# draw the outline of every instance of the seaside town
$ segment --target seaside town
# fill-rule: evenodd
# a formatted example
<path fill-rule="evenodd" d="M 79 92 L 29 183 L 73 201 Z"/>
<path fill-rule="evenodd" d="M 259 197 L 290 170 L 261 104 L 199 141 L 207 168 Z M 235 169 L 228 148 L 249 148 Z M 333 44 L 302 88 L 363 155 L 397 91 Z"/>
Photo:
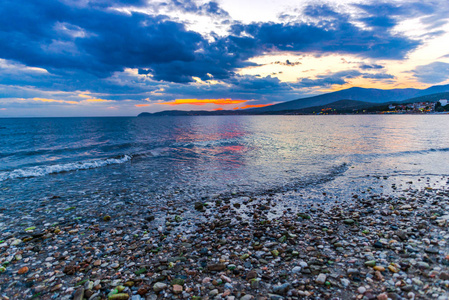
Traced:
<path fill-rule="evenodd" d="M 448 99 L 441 99 L 436 102 L 418 102 L 414 103 L 400 104 L 396 105 L 392 104 L 388 106 L 388 111 L 383 113 L 422 113 L 441 112 L 445 112 L 444 108 L 448 105 Z"/>
<path fill-rule="evenodd" d="M 326 107 L 322 109 L 317 113 L 313 112 L 313 114 L 318 114 L 323 115 L 328 114 L 351 113 L 360 114 L 358 113 L 377 114 L 417 114 L 440 113 L 445 114 L 449 113 L 449 100 L 445 99 L 441 99 L 435 102 L 428 101 L 424 102 L 419 102 L 396 104 L 395 103 L 387 105 L 374 106 L 367 108 L 354 108 L 350 110 L 348 108 L 344 109 L 339 109 L 330 107 Z"/>

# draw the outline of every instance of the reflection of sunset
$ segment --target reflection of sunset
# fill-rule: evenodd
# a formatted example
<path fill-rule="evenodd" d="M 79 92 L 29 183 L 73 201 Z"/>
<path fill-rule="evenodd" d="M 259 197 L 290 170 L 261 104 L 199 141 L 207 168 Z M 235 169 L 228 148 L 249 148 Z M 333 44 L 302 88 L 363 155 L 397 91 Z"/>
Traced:
<path fill-rule="evenodd" d="M 246 148 L 243 146 L 239 145 L 235 145 L 233 146 L 222 146 L 221 149 L 222 151 L 235 152 L 243 152 Z"/>
<path fill-rule="evenodd" d="M 249 100 L 242 100 L 222 99 L 176 99 L 176 100 L 168 102 L 158 103 L 156 104 L 165 105 L 169 105 L 171 106 L 188 104 L 189 105 L 204 105 L 208 104 L 225 105 L 244 103 L 248 101 Z"/>

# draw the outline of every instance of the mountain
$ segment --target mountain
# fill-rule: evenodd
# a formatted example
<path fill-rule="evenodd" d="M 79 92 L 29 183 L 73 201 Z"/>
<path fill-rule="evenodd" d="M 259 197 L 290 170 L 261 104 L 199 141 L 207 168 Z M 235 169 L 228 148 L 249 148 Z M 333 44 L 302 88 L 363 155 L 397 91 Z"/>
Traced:
<path fill-rule="evenodd" d="M 449 85 L 443 85 L 439 86 L 433 86 L 426 89 L 393 89 L 389 90 L 375 89 L 369 89 L 357 87 L 321 95 L 289 101 L 261 108 L 241 110 L 200 111 L 187 111 L 177 110 L 163 111 L 155 113 L 144 112 L 138 115 L 139 117 L 158 116 L 183 116 L 206 115 L 229 115 L 272 114 L 304 113 L 306 114 L 315 112 L 330 106 L 334 109 L 341 110 L 348 110 L 368 108 L 395 103 L 435 102 L 441 99 L 449 99 Z"/>
<path fill-rule="evenodd" d="M 325 105 L 334 102 L 341 100 L 351 100 L 376 103 L 400 102 L 411 98 L 420 97 L 436 93 L 449 92 L 449 85 L 443 85 L 441 86 L 433 86 L 423 90 L 410 88 L 404 89 L 393 89 L 389 90 L 375 89 L 370 89 L 355 87 L 339 91 L 316 96 L 298 99 L 277 104 L 261 108 L 250 109 L 246 110 L 249 113 L 260 113 L 290 110 L 296 110 L 309 107 Z"/>

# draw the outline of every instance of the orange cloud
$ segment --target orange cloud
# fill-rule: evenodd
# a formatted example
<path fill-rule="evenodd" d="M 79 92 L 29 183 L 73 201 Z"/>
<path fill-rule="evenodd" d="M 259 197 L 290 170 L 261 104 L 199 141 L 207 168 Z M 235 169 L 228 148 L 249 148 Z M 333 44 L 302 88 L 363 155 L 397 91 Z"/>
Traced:
<path fill-rule="evenodd" d="M 222 108 L 215 108 L 217 109 L 213 109 L 213 111 L 220 111 L 224 109 Z"/>
<path fill-rule="evenodd" d="M 272 104 L 257 104 L 255 105 L 247 105 L 240 107 L 235 107 L 234 110 L 241 109 L 253 108 L 257 108 L 269 106 L 274 105 Z"/>
<path fill-rule="evenodd" d="M 99 99 L 95 98 L 91 98 L 91 99 L 84 100 L 82 101 L 91 102 L 111 102 L 111 100 Z"/>
<path fill-rule="evenodd" d="M 249 100 L 242 100 L 222 99 L 176 99 L 176 100 L 168 102 L 161 103 L 157 103 L 157 104 L 164 105 L 171 105 L 169 106 L 181 105 L 185 104 L 190 105 L 204 105 L 208 104 L 225 105 L 244 103 L 248 101 Z"/>
<path fill-rule="evenodd" d="M 58 100 L 54 99 L 40 98 L 33 98 L 31 99 L 35 101 L 46 102 L 60 103 L 71 104 L 79 104 L 79 102 L 75 101 Z"/>
<path fill-rule="evenodd" d="M 150 104 L 137 104 L 133 106 L 137 107 L 146 107 L 152 105 Z"/>

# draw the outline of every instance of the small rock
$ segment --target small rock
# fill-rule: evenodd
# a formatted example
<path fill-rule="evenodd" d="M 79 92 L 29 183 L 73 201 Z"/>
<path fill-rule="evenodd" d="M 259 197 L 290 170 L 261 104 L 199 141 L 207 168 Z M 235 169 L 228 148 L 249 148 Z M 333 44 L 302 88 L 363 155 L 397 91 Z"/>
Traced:
<path fill-rule="evenodd" d="M 442 271 L 439 275 L 439 278 L 443 280 L 449 280 L 449 273 L 443 272 Z"/>
<path fill-rule="evenodd" d="M 160 282 L 158 282 L 153 285 L 153 289 L 155 292 L 159 292 L 167 288 L 167 284 Z"/>
<path fill-rule="evenodd" d="M 358 293 L 363 294 L 366 292 L 366 288 L 362 286 L 357 289 Z"/>
<path fill-rule="evenodd" d="M 77 289 L 74 295 L 74 296 L 73 300 L 83 300 L 84 296 L 84 288 L 81 288 Z"/>
<path fill-rule="evenodd" d="M 377 300 L 388 300 L 388 295 L 384 293 L 381 293 L 383 294 L 379 294 L 377 297 Z"/>
<path fill-rule="evenodd" d="M 176 284 L 174 285 L 173 286 L 173 292 L 174 294 L 178 294 L 182 293 L 183 289 L 184 288 L 180 285 Z"/>
<path fill-rule="evenodd" d="M 325 282 L 327 277 L 326 275 L 321 273 L 322 274 L 319 274 L 315 281 L 318 285 L 319 284 L 323 285 Z"/>

